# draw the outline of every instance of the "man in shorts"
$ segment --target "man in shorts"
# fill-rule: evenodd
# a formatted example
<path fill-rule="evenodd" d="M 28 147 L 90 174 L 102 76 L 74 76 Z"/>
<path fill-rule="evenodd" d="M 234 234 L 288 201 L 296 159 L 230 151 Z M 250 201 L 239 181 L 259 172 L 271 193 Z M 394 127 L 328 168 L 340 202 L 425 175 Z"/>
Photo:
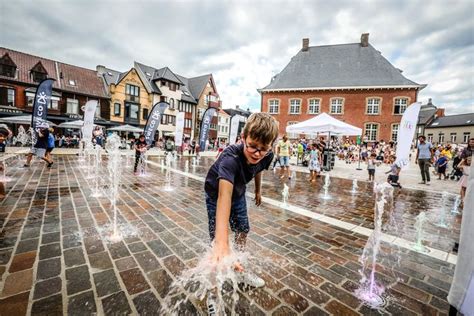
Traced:
<path fill-rule="evenodd" d="M 34 155 L 42 159 L 47 162 L 47 166 L 49 169 L 53 165 L 53 161 L 46 157 L 46 151 L 48 147 L 49 131 L 49 125 L 46 123 L 42 123 L 37 127 L 39 128 L 37 141 L 27 156 L 27 160 L 24 167 L 29 167 L 33 156 Z"/>
<path fill-rule="evenodd" d="M 291 179 L 291 176 L 289 168 L 289 163 L 291 147 L 290 141 L 288 139 L 287 135 L 284 135 L 282 139 L 278 144 L 277 147 L 277 154 L 280 158 L 281 172 L 281 179 L 285 178 L 285 172 L 288 177 L 288 179 Z"/>

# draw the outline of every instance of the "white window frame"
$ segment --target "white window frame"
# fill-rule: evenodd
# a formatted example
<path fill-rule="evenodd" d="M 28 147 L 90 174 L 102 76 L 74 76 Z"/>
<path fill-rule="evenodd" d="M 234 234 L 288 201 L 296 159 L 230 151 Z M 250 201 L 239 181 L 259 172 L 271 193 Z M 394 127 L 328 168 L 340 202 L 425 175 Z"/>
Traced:
<path fill-rule="evenodd" d="M 409 98 L 407 97 L 396 97 L 394 98 L 393 115 L 403 115 L 407 108 L 409 103 Z M 398 105 L 400 108 L 400 113 L 396 113 L 395 110 Z M 403 101 L 405 101 L 405 104 L 403 104 Z M 403 111 L 401 110 L 403 107 Z"/>
<path fill-rule="evenodd" d="M 321 110 L 321 99 L 319 98 L 312 98 L 308 100 L 308 109 L 307 113 L 310 114 L 319 114 Z"/>
<path fill-rule="evenodd" d="M 377 141 L 379 136 L 380 124 L 378 123 L 372 122 L 368 122 L 364 124 L 364 135 L 367 135 L 369 141 L 374 142 L 372 141 Z M 370 130 L 368 127 L 370 124 Z M 372 128 L 375 126 L 375 129 Z M 375 130 L 375 134 L 374 132 Z"/>
<path fill-rule="evenodd" d="M 15 107 L 15 96 L 16 92 L 15 89 L 10 88 L 6 88 L 7 90 L 7 106 L 10 106 Z M 12 97 L 12 105 L 8 104 L 10 103 L 10 97 Z"/>
<path fill-rule="evenodd" d="M 71 114 L 79 114 L 79 100 L 75 99 L 67 98 L 66 107 L 66 113 Z"/>
<path fill-rule="evenodd" d="M 433 134 L 428 134 L 427 137 L 428 142 L 431 143 L 433 142 Z"/>
<path fill-rule="evenodd" d="M 457 135 L 457 133 L 456 132 L 452 132 L 451 134 L 450 132 L 450 137 L 451 143 L 456 143 Z"/>
<path fill-rule="evenodd" d="M 400 125 L 401 124 L 395 123 L 391 125 L 391 140 L 395 142 L 399 141 L 398 140 L 398 133 Z"/>
<path fill-rule="evenodd" d="M 469 141 L 470 137 L 470 132 L 464 132 L 463 135 L 463 143 L 466 143 L 466 145 Z"/>
<path fill-rule="evenodd" d="M 289 100 L 289 114 L 301 114 L 301 99 L 296 99 L 294 98 Z M 296 104 L 297 103 L 299 104 Z"/>
<path fill-rule="evenodd" d="M 438 136 L 438 143 L 444 143 L 445 138 L 445 134 L 443 133 L 439 133 Z"/>
<path fill-rule="evenodd" d="M 271 114 L 279 114 L 280 104 L 280 100 L 278 99 L 269 99 L 268 102 L 268 113 Z"/>
<path fill-rule="evenodd" d="M 380 115 L 381 109 L 381 98 L 377 97 L 371 97 L 366 99 L 366 114 L 369 115 Z"/>
<path fill-rule="evenodd" d="M 332 114 L 339 115 L 344 114 L 344 98 L 339 97 L 335 97 L 330 99 L 330 114 Z"/>

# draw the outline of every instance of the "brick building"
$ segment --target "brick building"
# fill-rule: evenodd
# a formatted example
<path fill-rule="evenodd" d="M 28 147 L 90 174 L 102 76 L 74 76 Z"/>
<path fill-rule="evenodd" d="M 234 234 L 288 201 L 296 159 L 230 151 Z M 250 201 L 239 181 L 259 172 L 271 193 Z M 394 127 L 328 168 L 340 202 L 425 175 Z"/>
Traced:
<path fill-rule="evenodd" d="M 38 84 L 45 78 L 52 78 L 56 80 L 53 85 L 52 97 L 48 106 L 48 120 L 58 124 L 63 122 L 81 119 L 83 114 L 82 108 L 88 100 L 98 100 L 99 104 L 96 114 L 96 123 L 106 126 L 110 124 L 109 98 L 101 80 L 93 70 L 75 66 L 9 49 L 0 47 L 0 116 L 11 116 L 32 113 L 33 101 Z"/>
<path fill-rule="evenodd" d="M 273 77 L 267 86 L 258 90 L 261 95 L 261 111 L 274 115 L 280 125 L 280 134 L 284 134 L 286 126 L 307 120 L 320 113 L 325 112 L 340 120 L 363 129 L 363 133 L 367 135 L 371 141 L 382 140 L 395 140 L 402 115 L 408 105 L 416 101 L 418 92 L 426 86 L 412 81 L 404 77 L 401 70 L 396 68 L 375 49 L 368 41 L 369 34 L 362 34 L 360 43 L 319 46 L 309 46 L 309 39 L 303 39 L 302 49 L 293 57 L 289 63 L 280 73 Z"/>

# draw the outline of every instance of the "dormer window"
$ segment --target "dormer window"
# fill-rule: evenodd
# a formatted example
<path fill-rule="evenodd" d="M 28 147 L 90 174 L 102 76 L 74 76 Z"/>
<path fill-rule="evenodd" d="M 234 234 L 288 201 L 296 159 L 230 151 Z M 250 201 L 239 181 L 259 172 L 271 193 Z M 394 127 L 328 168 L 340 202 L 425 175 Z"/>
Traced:
<path fill-rule="evenodd" d="M 42 64 L 40 60 L 31 70 L 30 75 L 31 75 L 31 79 L 35 82 L 40 82 L 45 79 L 47 78 L 47 72 L 43 65 Z"/>
<path fill-rule="evenodd" d="M 15 78 L 16 74 L 16 65 L 12 60 L 8 54 L 6 52 L 0 60 L 0 75 L 9 77 L 14 78 Z"/>
<path fill-rule="evenodd" d="M 71 80 L 71 79 L 68 81 L 69 85 L 74 86 L 76 86 L 76 84 L 75 80 Z"/>

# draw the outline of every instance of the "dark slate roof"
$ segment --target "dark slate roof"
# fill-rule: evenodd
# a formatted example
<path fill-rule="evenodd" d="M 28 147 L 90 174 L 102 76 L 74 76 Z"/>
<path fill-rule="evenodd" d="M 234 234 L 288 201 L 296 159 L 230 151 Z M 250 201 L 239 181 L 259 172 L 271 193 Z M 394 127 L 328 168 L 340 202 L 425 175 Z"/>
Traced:
<path fill-rule="evenodd" d="M 211 74 L 205 74 L 207 75 L 198 76 L 200 77 L 189 78 L 188 82 L 189 84 L 189 89 L 194 97 L 198 100 L 201 95 L 201 94 L 209 81 L 211 77 Z"/>
<path fill-rule="evenodd" d="M 154 93 L 162 94 L 161 91 L 153 79 L 155 77 L 155 73 L 158 71 L 154 68 L 137 62 L 135 62 L 135 64 L 142 72 L 146 77 Z"/>
<path fill-rule="evenodd" d="M 1 79 L 37 86 L 39 84 L 33 81 L 30 75 L 30 70 L 36 65 L 41 64 L 46 72 L 48 78 L 52 78 L 56 80 L 53 84 L 53 88 L 57 90 L 69 92 L 102 98 L 107 98 L 107 92 L 100 78 L 95 70 L 80 67 L 17 51 L 2 47 L 0 47 L 0 57 L 4 56 L 7 52 L 11 60 L 17 66 L 17 74 L 15 78 L 12 78 L 0 75 Z M 73 80 L 75 84 L 71 85 L 69 80 Z"/>
<path fill-rule="evenodd" d="M 406 86 L 422 88 L 425 87 L 406 78 L 402 75 L 400 70 L 396 68 L 373 47 L 370 44 L 366 47 L 362 47 L 359 42 L 352 44 L 346 44 L 309 47 L 308 51 L 300 51 L 293 57 L 289 63 L 280 73 L 273 77 L 271 83 L 259 91 L 264 91 L 294 89 L 353 87 L 380 87 L 393 86 L 397 87 Z"/>
<path fill-rule="evenodd" d="M 429 123 L 434 117 L 437 111 L 437 107 L 433 105 L 422 105 L 420 109 L 419 116 L 419 125 L 423 125 Z"/>
<path fill-rule="evenodd" d="M 428 128 L 454 127 L 470 126 L 474 126 L 474 113 L 465 113 L 467 114 L 462 114 L 445 116 L 439 117 L 432 121 L 427 127 Z"/>
<path fill-rule="evenodd" d="M 154 75 L 153 80 L 164 79 L 177 83 L 182 84 L 182 83 L 174 73 L 167 67 L 163 67 L 163 68 L 157 70 Z"/>
<path fill-rule="evenodd" d="M 135 66 L 139 68 L 146 77 L 152 88 L 155 92 L 161 94 L 160 90 L 156 84 L 155 81 L 163 78 L 180 84 L 180 90 L 183 92 L 181 96 L 181 100 L 184 101 L 196 104 L 199 97 L 194 96 L 189 89 L 188 84 L 188 78 L 179 75 L 174 73 L 167 67 L 156 69 L 150 66 L 135 62 Z"/>
<path fill-rule="evenodd" d="M 236 115 L 236 114 L 241 115 L 245 117 L 249 117 L 252 113 L 252 112 L 239 108 L 241 107 L 236 108 L 223 109 L 225 112 L 231 116 Z"/>
<path fill-rule="evenodd" d="M 117 84 L 120 80 L 126 73 L 127 72 L 122 73 L 118 71 L 107 68 L 105 68 L 105 72 L 102 75 L 103 78 L 107 86 L 108 86 L 111 84 Z"/>

